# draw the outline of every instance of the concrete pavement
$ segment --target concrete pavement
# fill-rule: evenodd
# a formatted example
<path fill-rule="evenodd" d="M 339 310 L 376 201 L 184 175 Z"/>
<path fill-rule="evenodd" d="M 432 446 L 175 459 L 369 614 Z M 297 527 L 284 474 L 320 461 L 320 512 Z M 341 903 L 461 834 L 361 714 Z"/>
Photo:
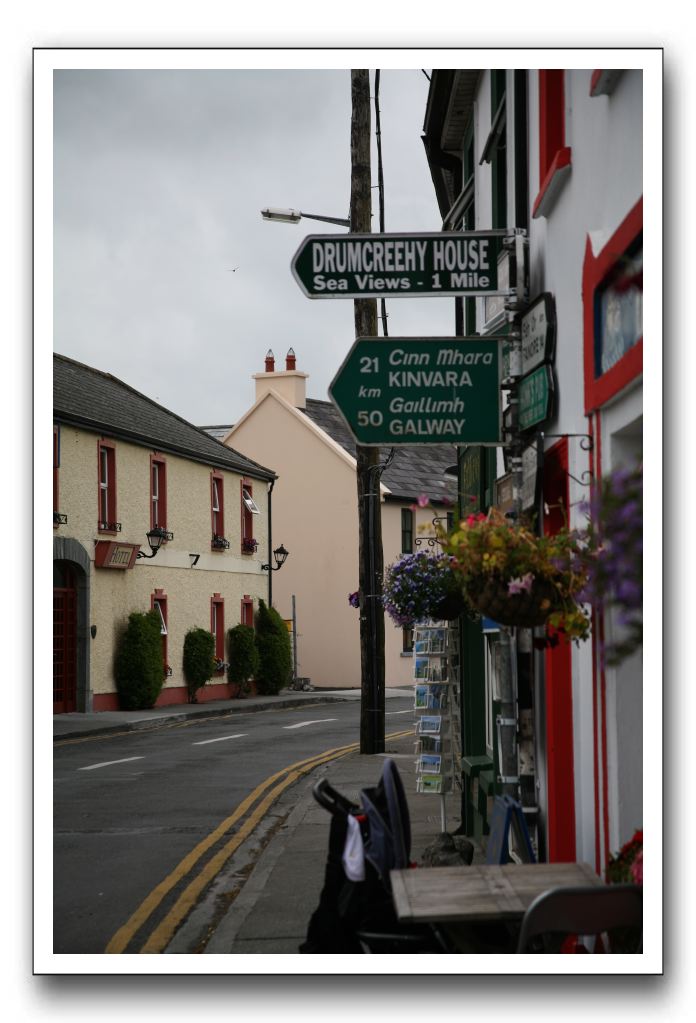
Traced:
<path fill-rule="evenodd" d="M 298 707 L 307 704 L 320 704 L 346 700 L 360 700 L 360 689 L 297 691 L 287 689 L 274 696 L 255 696 L 242 699 L 212 701 L 196 704 L 177 704 L 138 711 L 104 711 L 97 713 L 68 713 L 53 716 L 53 739 L 73 738 L 96 734 L 107 734 L 120 731 L 157 728 L 200 717 L 212 717 L 274 709 Z M 408 695 L 409 690 L 387 690 L 390 695 Z"/>
<path fill-rule="evenodd" d="M 411 859 L 420 863 L 425 849 L 441 831 L 440 796 L 415 794 L 414 738 L 410 736 L 385 741 L 385 755 L 351 754 L 319 767 L 295 785 L 277 802 L 276 813 L 287 816 L 261 854 L 240 893 L 219 922 L 204 950 L 205 954 L 298 953 L 300 944 L 306 939 L 309 920 L 318 904 L 326 865 L 331 815 L 315 802 L 311 788 L 319 778 L 326 777 L 334 788 L 357 803 L 361 789 L 376 785 L 386 756 L 390 756 L 396 763 L 405 786 L 409 807 L 412 840 Z M 447 819 L 447 830 L 454 831 L 460 823 L 455 796 L 447 796 L 447 813 L 456 814 L 456 819 Z M 186 950 L 187 937 L 185 926 L 166 950 L 171 953 Z"/>
<path fill-rule="evenodd" d="M 327 858 L 330 816 L 313 798 L 312 789 L 319 777 L 326 777 L 334 787 L 350 799 L 359 803 L 359 791 L 378 782 L 386 755 L 396 762 L 406 790 L 411 820 L 412 845 L 411 859 L 420 863 L 424 851 L 442 831 L 442 797 L 415 793 L 414 735 L 388 736 L 410 730 L 411 720 L 407 714 L 391 718 L 387 714 L 385 754 L 373 755 L 351 753 L 316 768 L 286 789 L 272 805 L 251 837 L 236 851 L 169 943 L 165 954 L 198 952 L 203 954 L 296 953 L 306 937 L 309 920 L 319 901 Z M 58 715 L 54 717 L 54 740 L 135 729 L 166 727 L 188 718 L 217 716 L 360 699 L 359 689 L 303 692 L 287 690 L 276 696 L 191 705 L 180 705 L 143 711 Z M 459 795 L 448 795 L 445 800 L 446 830 L 452 833 L 459 825 Z M 413 695 L 411 688 L 386 691 L 387 712 L 390 698 Z"/>

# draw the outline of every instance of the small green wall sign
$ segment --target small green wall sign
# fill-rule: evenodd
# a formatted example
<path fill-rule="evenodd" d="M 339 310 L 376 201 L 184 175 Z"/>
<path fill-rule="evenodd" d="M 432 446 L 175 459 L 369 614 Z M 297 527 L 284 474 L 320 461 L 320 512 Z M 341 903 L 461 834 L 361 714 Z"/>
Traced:
<path fill-rule="evenodd" d="M 552 412 L 554 390 L 553 369 L 547 365 L 542 365 L 521 379 L 519 383 L 519 423 L 520 429 L 525 430 L 549 418 Z"/>

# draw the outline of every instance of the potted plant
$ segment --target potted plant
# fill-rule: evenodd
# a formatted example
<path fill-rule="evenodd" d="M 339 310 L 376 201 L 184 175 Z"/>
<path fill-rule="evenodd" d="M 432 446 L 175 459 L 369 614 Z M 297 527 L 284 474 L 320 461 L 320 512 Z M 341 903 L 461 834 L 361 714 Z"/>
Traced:
<path fill-rule="evenodd" d="M 624 844 L 618 852 L 610 856 L 606 869 L 606 879 L 609 884 L 628 884 L 643 885 L 643 832 L 642 828 L 635 831 L 631 839 Z M 634 954 L 640 952 L 642 944 L 642 929 L 625 927 L 609 930 L 609 937 L 612 952 Z"/>
<path fill-rule="evenodd" d="M 255 553 L 258 547 L 258 541 L 252 538 L 242 538 L 241 545 L 243 553 L 251 554 Z"/>
<path fill-rule="evenodd" d="M 522 627 L 551 626 L 554 631 L 568 639 L 579 641 L 587 638 L 590 630 L 589 614 L 581 605 L 581 595 L 587 576 L 582 557 L 586 540 L 582 532 L 565 528 L 554 534 L 538 536 L 528 525 L 511 521 L 496 508 L 486 513 L 471 514 L 441 539 L 443 551 L 448 555 L 454 572 L 470 605 L 479 613 L 504 625 Z"/>
<path fill-rule="evenodd" d="M 385 574 L 383 594 L 383 605 L 394 623 L 401 627 L 409 627 L 419 622 L 455 618 L 466 609 L 460 584 L 455 574 L 449 557 L 424 551 L 405 555 L 389 566 Z"/>

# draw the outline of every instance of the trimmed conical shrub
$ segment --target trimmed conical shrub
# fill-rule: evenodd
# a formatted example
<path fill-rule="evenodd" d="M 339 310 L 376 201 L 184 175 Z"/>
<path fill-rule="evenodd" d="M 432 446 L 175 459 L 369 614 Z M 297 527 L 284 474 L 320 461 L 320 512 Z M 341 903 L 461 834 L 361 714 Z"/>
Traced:
<path fill-rule="evenodd" d="M 256 643 L 259 656 L 259 664 L 257 684 L 260 693 L 266 695 L 274 695 L 291 682 L 292 662 L 290 635 L 283 620 L 274 608 L 266 606 L 264 601 L 260 600 L 256 620 Z"/>
<path fill-rule="evenodd" d="M 114 671 L 120 706 L 124 710 L 139 710 L 153 707 L 161 691 L 164 681 L 164 670 L 160 615 L 155 609 L 145 613 L 133 611 L 129 616 L 127 625 L 118 642 L 114 667 Z"/>
<path fill-rule="evenodd" d="M 215 640 L 211 632 L 199 627 L 194 627 L 187 632 L 184 639 L 183 656 L 183 668 L 188 690 L 189 703 L 196 703 L 196 693 L 212 676 L 215 670 Z"/>
<path fill-rule="evenodd" d="M 256 645 L 254 629 L 250 626 L 244 624 L 240 624 L 228 630 L 228 681 L 239 686 L 242 693 L 246 693 L 249 688 L 249 680 L 257 676 L 259 667 L 259 655 Z"/>

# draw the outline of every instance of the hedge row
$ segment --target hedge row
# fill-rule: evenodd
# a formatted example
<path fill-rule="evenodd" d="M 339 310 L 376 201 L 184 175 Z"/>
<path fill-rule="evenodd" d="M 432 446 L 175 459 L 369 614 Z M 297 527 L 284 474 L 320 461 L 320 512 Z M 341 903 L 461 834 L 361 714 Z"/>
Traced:
<path fill-rule="evenodd" d="M 284 622 L 276 610 L 261 601 L 255 619 L 256 629 L 240 624 L 227 632 L 228 659 L 227 676 L 229 682 L 238 685 L 243 693 L 248 692 L 250 679 L 255 679 L 259 694 L 274 695 L 290 683 L 292 666 L 290 638 Z M 126 710 L 149 709 L 156 703 L 164 682 L 164 669 L 159 615 L 155 610 L 144 613 L 134 612 L 129 615 L 127 625 L 118 642 L 115 659 L 115 678 L 121 707 Z M 207 630 L 197 627 L 189 630 L 184 638 L 183 667 L 188 690 L 189 702 L 196 702 L 196 693 L 212 676 L 216 667 L 214 636 Z"/>

